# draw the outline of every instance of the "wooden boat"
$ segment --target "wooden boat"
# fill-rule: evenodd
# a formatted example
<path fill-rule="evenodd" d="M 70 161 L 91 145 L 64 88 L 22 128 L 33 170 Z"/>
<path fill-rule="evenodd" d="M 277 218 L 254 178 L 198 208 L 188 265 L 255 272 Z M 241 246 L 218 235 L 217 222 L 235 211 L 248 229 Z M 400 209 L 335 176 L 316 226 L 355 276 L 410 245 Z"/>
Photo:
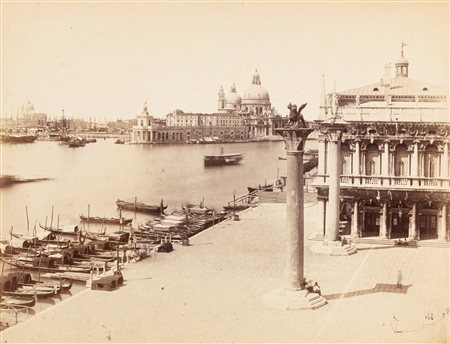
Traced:
<path fill-rule="evenodd" d="M 213 209 L 203 206 L 203 201 L 202 203 L 198 205 L 194 204 L 186 203 L 188 204 L 183 205 L 183 209 L 187 214 L 192 215 L 201 215 L 212 214 L 213 210 Z"/>
<path fill-rule="evenodd" d="M 5 134 L 0 137 L 0 141 L 7 143 L 32 143 L 36 141 L 37 137 L 36 135 L 16 134 Z"/>
<path fill-rule="evenodd" d="M 72 282 L 66 279 L 62 279 L 58 282 L 51 283 L 47 282 L 39 281 L 32 279 L 31 274 L 23 272 L 12 272 L 7 275 L 11 278 L 15 277 L 17 281 L 18 286 L 25 286 L 46 287 L 55 288 L 58 293 L 62 291 L 66 291 L 70 290 L 72 286 Z"/>
<path fill-rule="evenodd" d="M 16 306 L 25 307 L 33 307 L 36 303 L 36 298 L 34 297 L 21 298 L 17 298 L 10 296 L 3 296 L 0 301 L 0 307 Z"/>
<path fill-rule="evenodd" d="M 225 211 L 241 211 L 246 209 L 250 207 L 249 206 L 248 204 L 240 204 L 232 205 L 232 204 L 223 207 Z"/>
<path fill-rule="evenodd" d="M 86 238 L 94 242 L 108 242 L 117 244 L 118 243 L 128 243 L 130 235 L 130 233 L 126 231 L 115 231 L 117 232 L 109 233 L 102 233 L 86 232 L 85 234 Z M 113 248 L 115 247 L 114 245 Z"/>
<path fill-rule="evenodd" d="M 56 293 L 56 289 L 47 287 L 33 287 L 25 286 L 20 287 L 17 279 L 13 274 L 5 276 L 1 276 L 0 282 L 0 286 L 1 294 L 6 296 L 19 297 L 28 297 L 28 298 L 36 296 L 38 298 L 45 298 L 54 296 L 57 292 Z"/>
<path fill-rule="evenodd" d="M 129 202 L 118 199 L 116 202 L 118 208 L 138 212 L 153 214 L 159 214 L 164 212 L 164 211 L 167 207 L 167 205 L 163 206 L 163 201 L 161 201 L 161 204 L 157 206 L 145 204 L 141 202 Z"/>
<path fill-rule="evenodd" d="M 53 279 L 59 280 L 62 279 L 66 279 L 72 281 L 74 280 L 77 281 L 85 282 L 90 279 L 90 275 L 85 273 L 79 273 L 71 272 L 73 273 L 68 272 L 64 272 L 62 273 L 46 273 L 42 275 L 43 277 Z"/>
<path fill-rule="evenodd" d="M 175 231 L 179 228 L 178 227 L 177 225 L 163 224 L 154 224 L 153 227 L 154 231 L 167 232 L 171 231 Z"/>
<path fill-rule="evenodd" d="M 10 186 L 14 184 L 23 183 L 35 182 L 44 181 L 50 180 L 50 178 L 28 178 L 26 179 L 20 178 L 16 176 L 10 175 L 1 175 L 0 178 L 0 188 Z"/>
<path fill-rule="evenodd" d="M 68 146 L 73 148 L 84 147 L 85 145 L 86 144 L 84 140 L 77 138 L 73 138 L 68 142 Z"/>
<path fill-rule="evenodd" d="M 248 186 L 247 189 L 249 193 L 251 193 L 255 191 L 273 191 L 273 184 L 269 184 L 271 185 L 260 185 L 257 187 L 252 187 Z"/>
<path fill-rule="evenodd" d="M 120 218 L 115 218 L 95 217 L 91 217 L 93 216 L 88 217 L 86 216 L 80 215 L 80 220 L 83 222 L 91 222 L 107 224 L 115 224 L 119 225 L 120 224 L 127 225 L 131 223 L 133 219 L 127 218 L 122 217 Z"/>
<path fill-rule="evenodd" d="M 80 228 L 76 225 L 66 225 L 62 227 L 58 228 L 54 228 L 48 227 L 39 223 L 39 226 L 43 229 L 51 232 L 54 234 L 60 235 L 79 236 L 81 231 L 80 232 Z"/>
<path fill-rule="evenodd" d="M 92 268 L 89 266 L 77 265 L 61 264 L 57 264 L 55 259 L 48 257 L 36 257 L 29 261 L 25 261 L 18 259 L 11 258 L 7 259 L 2 257 L 2 261 L 7 264 L 21 269 L 35 270 L 43 272 L 71 272 L 90 273 Z"/>
<path fill-rule="evenodd" d="M 121 139 L 117 139 L 115 142 L 115 144 L 124 144 L 125 142 L 125 141 Z"/>
<path fill-rule="evenodd" d="M 36 296 L 38 298 L 48 298 L 56 295 L 56 293 L 54 289 L 50 288 L 43 288 L 39 289 L 30 287 L 19 287 L 12 291 L 7 291 L 3 290 L 2 293 L 3 295 L 15 297 L 27 297 L 27 298 Z"/>

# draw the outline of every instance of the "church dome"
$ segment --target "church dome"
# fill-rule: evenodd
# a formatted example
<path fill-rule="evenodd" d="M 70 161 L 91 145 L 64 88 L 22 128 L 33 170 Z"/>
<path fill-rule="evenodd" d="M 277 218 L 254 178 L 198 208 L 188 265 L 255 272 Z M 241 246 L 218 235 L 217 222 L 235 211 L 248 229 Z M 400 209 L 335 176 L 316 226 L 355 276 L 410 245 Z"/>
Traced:
<path fill-rule="evenodd" d="M 34 107 L 30 101 L 28 101 L 26 108 L 26 113 L 29 114 L 34 114 L 35 110 L 34 111 Z"/>
<path fill-rule="evenodd" d="M 265 103 L 270 102 L 270 97 L 268 91 L 263 87 L 261 85 L 260 77 L 257 71 L 254 73 L 252 83 L 243 94 L 242 101 L 243 99 L 243 104 L 261 103 Z"/>
<path fill-rule="evenodd" d="M 230 91 L 226 96 L 226 104 L 229 105 L 241 105 L 242 100 L 238 93 L 237 95 L 235 84 L 234 86 L 234 83 L 230 89 Z"/>

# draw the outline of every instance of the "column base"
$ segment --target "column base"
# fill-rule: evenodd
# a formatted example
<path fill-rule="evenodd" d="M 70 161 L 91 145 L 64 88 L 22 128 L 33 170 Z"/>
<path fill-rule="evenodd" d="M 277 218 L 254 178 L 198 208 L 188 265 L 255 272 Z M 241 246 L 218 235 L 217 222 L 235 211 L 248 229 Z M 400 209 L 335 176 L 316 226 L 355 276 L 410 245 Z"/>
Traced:
<path fill-rule="evenodd" d="M 327 300 L 322 296 L 316 293 L 310 293 L 305 290 L 288 290 L 284 288 L 278 288 L 264 295 L 263 298 L 264 303 L 269 307 L 274 309 L 289 310 L 311 310 L 319 308 L 327 304 Z"/>
<path fill-rule="evenodd" d="M 322 254 L 334 256 L 346 256 L 351 255 L 357 253 L 357 250 L 354 244 L 348 244 L 342 245 L 340 241 L 325 241 L 322 243 L 310 246 L 311 251 L 316 254 Z"/>

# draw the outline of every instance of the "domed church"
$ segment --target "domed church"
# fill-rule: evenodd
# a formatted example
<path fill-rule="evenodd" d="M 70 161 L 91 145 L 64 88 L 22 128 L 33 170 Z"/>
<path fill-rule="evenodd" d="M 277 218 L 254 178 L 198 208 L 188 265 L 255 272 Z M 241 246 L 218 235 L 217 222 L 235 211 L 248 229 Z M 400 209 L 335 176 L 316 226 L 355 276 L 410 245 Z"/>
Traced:
<path fill-rule="evenodd" d="M 245 118 L 245 122 L 248 127 L 250 138 L 259 138 L 272 135 L 272 129 L 283 126 L 280 116 L 275 116 L 275 112 L 271 105 L 269 93 L 261 84 L 260 75 L 256 69 L 250 85 L 241 96 L 237 93 L 235 83 L 231 87 L 229 93 L 225 95 L 223 87 L 221 86 L 218 93 L 218 112 L 224 112 L 235 113 L 240 115 Z"/>

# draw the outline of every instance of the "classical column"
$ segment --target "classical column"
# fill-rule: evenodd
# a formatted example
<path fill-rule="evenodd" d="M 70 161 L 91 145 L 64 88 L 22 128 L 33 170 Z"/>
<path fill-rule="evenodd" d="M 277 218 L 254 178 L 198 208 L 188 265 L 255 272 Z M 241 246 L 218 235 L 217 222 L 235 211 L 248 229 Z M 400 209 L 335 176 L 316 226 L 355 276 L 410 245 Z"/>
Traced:
<path fill-rule="evenodd" d="M 286 274 L 285 289 L 290 290 L 299 290 L 304 277 L 304 216 L 303 165 L 303 153 L 304 143 L 307 137 L 314 129 L 304 128 L 291 127 L 291 128 L 276 129 L 276 133 L 281 134 L 285 141 L 287 157 L 287 174 L 286 197 L 286 228 L 287 232 L 286 263 Z"/>
<path fill-rule="evenodd" d="M 380 237 L 383 238 L 387 238 L 387 202 L 384 202 L 382 206 L 382 214 L 380 220 Z"/>
<path fill-rule="evenodd" d="M 323 137 L 319 137 L 318 144 L 318 176 L 321 176 L 325 174 L 326 168 L 325 164 L 326 150 L 326 142 L 324 138 Z M 322 177 L 321 180 L 324 180 L 324 177 Z"/>
<path fill-rule="evenodd" d="M 344 123 L 338 122 L 324 122 L 321 124 L 322 130 L 327 133 L 328 142 L 327 146 L 328 150 L 328 165 L 327 167 L 329 179 L 328 177 L 329 192 L 328 203 L 326 218 L 326 241 L 338 241 L 339 239 L 340 188 L 340 184 L 341 156 L 340 145 L 343 133 L 346 127 Z"/>
<path fill-rule="evenodd" d="M 449 185 L 449 180 L 448 182 L 449 174 L 449 159 L 448 142 L 444 142 L 443 147 L 443 153 L 441 163 L 441 178 L 447 179 L 443 181 L 443 185 L 441 186 L 448 187 Z"/>
<path fill-rule="evenodd" d="M 361 180 L 359 177 L 361 173 L 360 170 L 360 153 L 361 155 L 360 148 L 360 141 L 361 140 L 357 139 L 355 141 L 355 151 L 353 157 L 353 175 L 356 177 L 353 183 L 359 185 Z"/>
<path fill-rule="evenodd" d="M 384 142 L 384 150 L 382 156 L 382 181 L 383 185 L 388 185 L 389 181 L 390 180 L 386 177 L 389 177 L 389 141 L 387 140 L 385 141 Z"/>
<path fill-rule="evenodd" d="M 325 221 L 326 217 L 325 204 L 325 199 L 319 198 L 317 201 L 317 210 L 319 226 L 319 232 L 321 235 L 325 235 Z"/>
<path fill-rule="evenodd" d="M 357 200 L 354 201 L 354 206 L 353 210 L 351 228 L 351 236 L 357 238 L 358 236 L 358 230 L 359 212 L 359 204 Z"/>
<path fill-rule="evenodd" d="M 416 205 L 416 204 L 415 202 L 412 207 L 410 219 L 409 217 L 409 229 L 408 238 L 411 239 L 417 239 L 416 219 L 417 210 Z"/>
<path fill-rule="evenodd" d="M 419 173 L 419 149 L 418 145 L 419 143 L 418 141 L 414 141 L 414 145 L 413 154 L 411 158 L 411 177 L 413 177 L 413 186 L 417 186 L 419 185 L 418 181 Z"/>
<path fill-rule="evenodd" d="M 441 217 L 439 222 L 438 239 L 439 240 L 445 241 L 446 237 L 447 223 L 447 205 L 445 204 L 442 205 L 441 213 Z"/>

